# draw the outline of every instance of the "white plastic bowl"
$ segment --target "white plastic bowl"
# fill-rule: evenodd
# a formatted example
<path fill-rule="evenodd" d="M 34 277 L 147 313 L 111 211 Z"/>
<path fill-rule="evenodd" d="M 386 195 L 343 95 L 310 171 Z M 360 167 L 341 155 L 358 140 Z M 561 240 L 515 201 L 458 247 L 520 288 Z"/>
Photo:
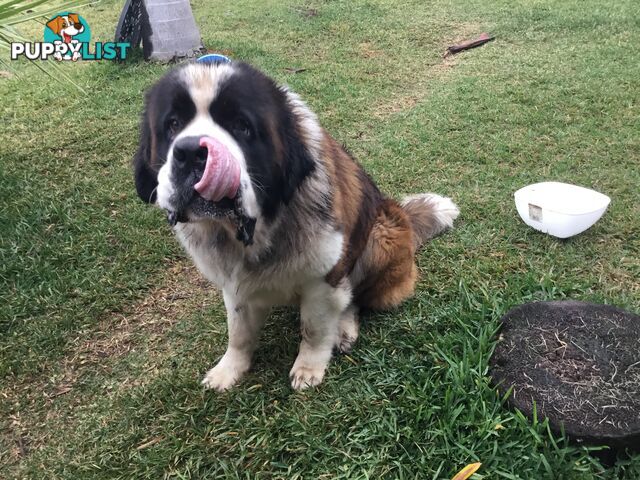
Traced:
<path fill-rule="evenodd" d="M 524 187 L 514 193 L 518 213 L 525 223 L 535 229 L 559 238 L 567 238 L 585 231 L 598 221 L 606 210 L 611 200 L 608 196 L 593 190 L 578 186 L 559 182 L 543 182 Z"/>

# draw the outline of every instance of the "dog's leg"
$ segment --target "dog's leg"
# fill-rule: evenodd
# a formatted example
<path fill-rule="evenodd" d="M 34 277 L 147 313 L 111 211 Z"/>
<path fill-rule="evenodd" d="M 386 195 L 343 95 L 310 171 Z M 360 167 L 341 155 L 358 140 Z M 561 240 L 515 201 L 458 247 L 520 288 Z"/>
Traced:
<path fill-rule="evenodd" d="M 302 339 L 298 355 L 291 370 L 290 375 L 292 387 L 298 390 L 317 385 L 322 382 L 326 368 L 332 355 L 332 351 L 338 340 L 340 319 L 342 314 L 349 305 L 351 298 L 350 288 L 344 286 L 332 287 L 323 281 L 318 281 L 309 286 L 303 291 L 301 299 L 301 325 Z"/>
<path fill-rule="evenodd" d="M 228 334 L 229 338 L 227 350 L 217 365 L 208 372 L 201 383 L 206 387 L 220 391 L 228 389 L 237 383 L 250 366 L 252 356 L 257 346 L 260 331 L 265 319 L 269 312 L 269 308 L 259 304 L 241 300 L 225 292 L 224 297 L 227 314 Z"/>
<path fill-rule="evenodd" d="M 350 353 L 359 335 L 359 329 L 358 310 L 356 306 L 352 304 L 341 314 L 339 324 L 339 334 L 338 341 L 336 345 L 337 348 L 340 353 Z"/>

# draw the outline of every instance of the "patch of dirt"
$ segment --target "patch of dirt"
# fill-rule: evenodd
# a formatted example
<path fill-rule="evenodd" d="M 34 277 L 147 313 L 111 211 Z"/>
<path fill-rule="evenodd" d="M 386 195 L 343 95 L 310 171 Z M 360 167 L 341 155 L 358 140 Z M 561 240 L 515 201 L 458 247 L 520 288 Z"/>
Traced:
<path fill-rule="evenodd" d="M 383 119 L 400 112 L 412 109 L 428 95 L 428 87 L 430 80 L 446 75 L 459 63 L 458 57 L 451 55 L 444 57 L 444 53 L 448 46 L 473 38 L 483 31 L 480 25 L 472 23 L 462 23 L 455 26 L 455 33 L 451 36 L 446 38 L 436 47 L 438 52 L 443 52 L 443 58 L 429 65 L 417 66 L 411 70 L 411 76 L 404 76 L 402 88 L 397 90 L 396 94 L 391 96 L 375 107 L 372 113 L 375 117 Z M 377 50 L 369 44 L 360 44 L 361 56 L 365 58 L 375 58 L 385 53 Z M 406 82 L 406 78 L 410 78 L 410 82 Z"/>
<path fill-rule="evenodd" d="M 563 425 L 568 436 L 585 441 L 624 447 L 638 447 L 640 443 L 640 317 L 610 306 L 571 301 L 529 303 L 511 310 L 504 318 L 499 341 L 491 361 L 491 377 L 502 395 L 513 386 L 513 393 L 509 400 L 512 405 L 531 417 L 535 402 L 539 418 L 549 418 L 550 426 L 558 433 Z"/>
<path fill-rule="evenodd" d="M 62 408 L 47 408 L 46 418 L 42 418 L 42 404 L 52 406 L 57 399 L 73 392 L 79 382 L 87 375 L 108 375 L 111 362 L 127 355 L 139 348 L 153 349 L 155 344 L 160 344 L 166 334 L 180 319 L 196 310 L 203 309 L 220 300 L 220 296 L 211 284 L 203 278 L 191 263 L 185 260 L 169 267 L 162 284 L 153 289 L 141 300 L 119 313 L 106 314 L 90 331 L 81 333 L 71 344 L 66 355 L 51 368 L 47 368 L 35 376 L 7 382 L 0 390 L 0 399 L 9 411 L 4 427 L 0 433 L 0 450 L 5 450 L 5 454 L 0 456 L 2 462 L 15 463 L 45 442 L 49 434 L 46 424 L 52 420 L 51 416 L 62 416 L 67 409 L 69 415 L 76 404 L 85 404 L 90 400 L 82 396 Z M 143 379 L 135 379 L 139 384 Z M 156 345 L 159 351 L 162 346 Z"/>
<path fill-rule="evenodd" d="M 219 295 L 213 286 L 203 278 L 193 265 L 186 262 L 174 264 L 169 268 L 163 284 L 151 290 L 147 296 L 122 313 L 111 313 L 101 320 L 88 336 L 76 340 L 63 361 L 65 371 L 73 373 L 71 380 L 78 377 L 86 368 L 103 362 L 105 358 L 113 358 L 125 355 L 137 346 L 137 339 L 144 338 L 145 343 L 159 339 L 185 314 L 185 307 L 189 306 L 187 313 L 196 308 L 206 308 Z"/>
<path fill-rule="evenodd" d="M 318 9 L 305 7 L 290 7 L 291 9 L 303 17 L 308 18 L 312 18 L 316 17 L 320 14 L 319 13 Z"/>
<path fill-rule="evenodd" d="M 383 103 L 376 105 L 372 113 L 376 118 L 383 119 L 403 111 L 410 110 L 420 103 L 428 94 L 428 81 L 433 78 L 448 74 L 449 71 L 457 65 L 457 60 L 453 57 L 442 58 L 440 62 L 429 66 L 422 70 L 417 71 L 422 77 L 414 79 L 414 83 L 408 86 L 405 90 L 399 91 L 385 99 Z"/>
<path fill-rule="evenodd" d="M 455 25 L 455 33 L 452 37 L 447 39 L 444 43 L 444 48 L 448 47 L 448 46 L 460 43 L 477 37 L 486 30 L 479 24 L 471 22 L 463 22 Z"/>
<path fill-rule="evenodd" d="M 367 59 L 372 58 L 378 57 L 385 54 L 382 50 L 376 48 L 374 44 L 370 42 L 363 42 L 358 45 L 360 52 L 360 56 Z"/>

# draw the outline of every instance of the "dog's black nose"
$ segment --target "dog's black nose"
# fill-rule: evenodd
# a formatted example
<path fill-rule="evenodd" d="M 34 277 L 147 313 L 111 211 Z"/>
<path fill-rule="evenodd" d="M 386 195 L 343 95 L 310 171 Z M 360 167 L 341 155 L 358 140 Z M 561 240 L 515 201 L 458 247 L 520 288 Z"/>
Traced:
<path fill-rule="evenodd" d="M 200 147 L 200 137 L 184 137 L 176 142 L 174 146 L 173 153 L 174 158 L 177 163 L 194 166 L 204 166 L 206 162 L 208 154 L 207 147 Z"/>

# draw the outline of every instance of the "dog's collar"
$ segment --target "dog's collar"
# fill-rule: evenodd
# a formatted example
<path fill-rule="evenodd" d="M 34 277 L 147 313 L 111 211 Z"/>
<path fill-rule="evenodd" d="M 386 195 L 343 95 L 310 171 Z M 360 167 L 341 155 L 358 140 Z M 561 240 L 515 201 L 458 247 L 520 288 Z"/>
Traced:
<path fill-rule="evenodd" d="M 214 65 L 231 63 L 231 60 L 227 57 L 221 54 L 217 54 L 207 54 L 200 57 L 196 59 L 197 64 L 198 63 Z"/>

